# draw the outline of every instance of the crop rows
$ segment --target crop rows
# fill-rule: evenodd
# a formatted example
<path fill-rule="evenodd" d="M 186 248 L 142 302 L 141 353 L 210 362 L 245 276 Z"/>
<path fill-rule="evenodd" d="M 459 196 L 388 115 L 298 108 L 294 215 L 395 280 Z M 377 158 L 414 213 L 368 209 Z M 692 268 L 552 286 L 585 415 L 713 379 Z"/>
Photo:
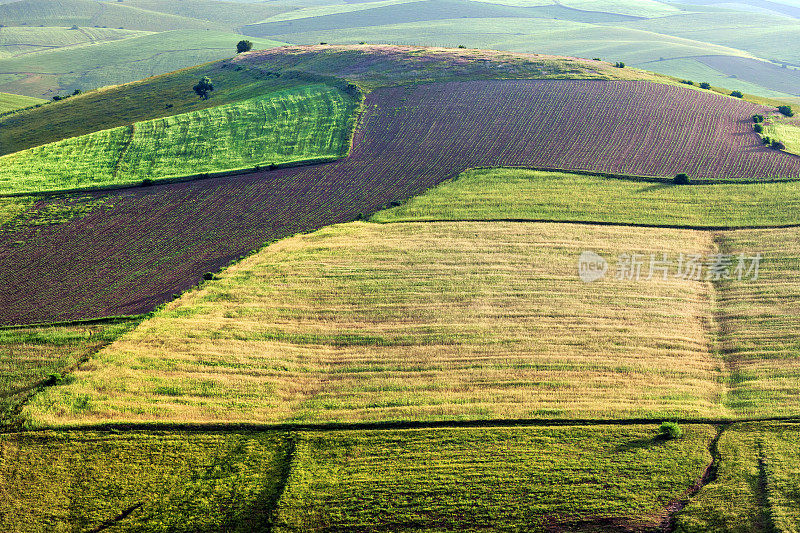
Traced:
<path fill-rule="evenodd" d="M 416 195 L 469 167 L 511 165 L 554 167 L 600 171 L 665 175 L 686 171 L 698 177 L 733 177 L 800 176 L 800 159 L 764 148 L 753 131 L 749 116 L 763 108 L 733 99 L 681 88 L 641 82 L 565 81 L 514 81 L 458 82 L 376 90 L 370 96 L 349 157 L 334 164 L 108 193 L 105 208 L 56 228 L 21 229 L 6 235 L 0 245 L 0 322 L 24 322 L 142 312 L 149 310 L 196 283 L 206 271 L 212 271 L 267 241 L 373 212 L 386 204 Z"/>

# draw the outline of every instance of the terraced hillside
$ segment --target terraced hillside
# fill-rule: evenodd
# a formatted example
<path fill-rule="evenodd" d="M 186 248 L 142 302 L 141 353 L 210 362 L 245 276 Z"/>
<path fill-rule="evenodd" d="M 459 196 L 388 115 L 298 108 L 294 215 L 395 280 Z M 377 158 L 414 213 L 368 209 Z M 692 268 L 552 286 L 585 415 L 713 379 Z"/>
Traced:
<path fill-rule="evenodd" d="M 734 99 L 688 89 L 642 82 L 566 81 L 461 82 L 380 89 L 369 95 L 350 157 L 330 165 L 95 195 L 104 206 L 55 228 L 23 227 L 7 233 L 0 257 L 0 276 L 14 276 L 14 283 L 0 283 L 10 304 L 2 309 L 2 321 L 9 323 L 136 313 L 149 310 L 196 283 L 205 271 L 213 271 L 268 241 L 332 223 L 352 220 L 391 202 L 406 199 L 471 167 L 507 165 L 576 168 L 596 171 L 668 175 L 685 170 L 702 177 L 791 177 L 800 175 L 800 159 L 765 148 L 751 129 L 749 115 L 763 108 Z M 24 264 L 28 277 L 20 282 L 15 273 Z M 182 227 L 178 236 L 168 228 Z"/>

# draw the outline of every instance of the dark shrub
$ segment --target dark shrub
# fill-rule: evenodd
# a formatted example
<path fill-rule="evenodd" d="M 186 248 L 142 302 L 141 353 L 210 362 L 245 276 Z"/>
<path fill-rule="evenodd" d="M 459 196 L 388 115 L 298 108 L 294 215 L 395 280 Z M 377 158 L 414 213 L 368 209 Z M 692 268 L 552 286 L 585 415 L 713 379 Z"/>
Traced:
<path fill-rule="evenodd" d="M 466 46 L 462 44 L 461 44 L 457 46 L 459 47 L 457 48 L 462 49 L 466 49 Z"/>
<path fill-rule="evenodd" d="M 681 80 L 681 82 L 680 83 L 694 86 L 694 82 L 690 80 Z"/>
<path fill-rule="evenodd" d="M 754 123 L 762 123 L 764 120 L 764 116 L 759 114 L 752 116 L 752 118 Z"/>
<path fill-rule="evenodd" d="M 739 91 L 734 91 L 730 93 L 730 97 L 731 96 L 738 98 L 743 98 L 743 93 L 742 93 Z"/>
<path fill-rule="evenodd" d="M 148 187 L 153 185 L 154 183 L 152 179 L 150 178 L 146 178 L 142 180 L 141 185 L 143 187 Z"/>
<path fill-rule="evenodd" d="M 778 107 L 778 111 L 782 114 L 788 117 L 792 117 L 794 114 L 790 106 L 786 105 L 784 105 Z"/>
<path fill-rule="evenodd" d="M 685 173 L 681 173 L 676 175 L 673 179 L 673 183 L 677 185 L 685 185 L 689 183 L 690 181 L 689 175 Z"/>
<path fill-rule="evenodd" d="M 699 86 L 700 86 L 701 89 L 707 89 L 705 90 L 711 89 L 711 87 L 710 83 L 706 82 L 701 82 Z"/>
<path fill-rule="evenodd" d="M 46 383 L 48 385 L 56 385 L 62 383 L 64 380 L 63 376 L 59 373 L 50 373 L 47 378 Z"/>
<path fill-rule="evenodd" d="M 214 278 L 214 274 L 210 272 L 208 272 L 203 275 L 203 279 L 207 281 L 213 280 Z"/>
<path fill-rule="evenodd" d="M 763 127 L 760 123 L 756 123 L 755 125 L 754 123 L 754 131 L 757 133 L 762 133 L 763 131 Z"/>
<path fill-rule="evenodd" d="M 596 57 L 592 59 L 595 61 L 601 61 L 601 58 Z"/>
<path fill-rule="evenodd" d="M 783 150 L 785 149 L 785 145 L 783 143 L 776 139 L 772 139 L 771 142 L 770 146 L 772 149 L 779 150 Z"/>
<path fill-rule="evenodd" d="M 771 143 L 771 141 L 770 137 L 766 136 L 765 135 L 762 139 L 763 144 L 768 145 L 772 144 Z"/>
<path fill-rule="evenodd" d="M 614 65 L 614 67 L 619 68 L 625 68 L 625 66 L 626 66 L 624 62 L 616 62 Z"/>
<path fill-rule="evenodd" d="M 676 439 L 682 437 L 683 431 L 676 422 L 663 422 L 659 428 L 659 436 L 666 440 Z"/>

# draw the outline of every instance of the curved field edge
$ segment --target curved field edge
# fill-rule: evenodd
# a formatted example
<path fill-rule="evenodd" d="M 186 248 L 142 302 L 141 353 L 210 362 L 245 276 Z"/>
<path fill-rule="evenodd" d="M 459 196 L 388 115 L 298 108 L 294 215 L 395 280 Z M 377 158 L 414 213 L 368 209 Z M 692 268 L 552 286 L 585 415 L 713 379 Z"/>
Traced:
<path fill-rule="evenodd" d="M 264 167 L 299 163 L 303 161 L 334 159 L 347 154 L 359 102 L 336 88 L 316 84 L 275 91 L 247 100 L 103 131 L 59 141 L 1 157 L 0 193 L 25 193 L 121 186 L 162 179 L 233 171 L 242 172 L 260 165 Z"/>
<path fill-rule="evenodd" d="M 666 507 L 686 493 L 711 460 L 706 447 L 715 433 L 712 426 L 692 425 L 681 439 L 670 441 L 658 439 L 655 425 L 548 428 L 506 428 L 401 430 L 350 432 L 249 432 L 239 431 L 192 433 L 132 432 L 49 432 L 0 435 L 0 476 L 4 497 L 0 501 L 0 525 L 9 532 L 78 526 L 88 530 L 125 514 L 116 525 L 126 530 L 170 531 L 176 528 L 209 531 L 333 531 L 388 528 L 403 531 L 444 528 L 470 531 L 493 525 L 499 528 L 540 528 L 548 524 L 569 527 L 616 522 L 639 528 L 655 528 L 662 522 Z"/>
<path fill-rule="evenodd" d="M 0 255 L 0 283 L 4 300 L 12 303 L 0 310 L 0 319 L 6 323 L 22 323 L 144 313 L 194 285 L 205 272 L 212 272 L 271 240 L 368 215 L 388 204 L 404 200 L 457 175 L 467 168 L 494 166 L 558 166 L 605 172 L 672 175 L 688 169 L 686 161 L 706 169 L 705 175 L 800 176 L 800 160 L 762 147 L 749 122 L 755 106 L 737 100 L 648 82 L 566 80 L 536 81 L 468 81 L 377 89 L 369 95 L 354 135 L 351 156 L 331 164 L 94 195 L 98 207 L 57 227 L 19 228 L 6 234 Z M 42 208 L 73 201 L 68 196 L 38 203 Z M 539 114 L 556 108 L 564 111 L 550 122 L 543 120 Z M 14 275 L 19 264 L 28 265 L 26 278 Z M 615 112 L 617 102 L 628 102 Z"/>
<path fill-rule="evenodd" d="M 377 212 L 368 219 L 377 223 L 471 220 L 516 220 L 599 223 L 706 228 L 743 228 L 757 226 L 783 226 L 800 224 L 800 182 L 740 183 L 722 183 L 675 186 L 671 181 L 659 182 L 641 181 L 631 177 L 614 177 L 538 170 L 505 168 L 470 170 L 397 206 Z"/>

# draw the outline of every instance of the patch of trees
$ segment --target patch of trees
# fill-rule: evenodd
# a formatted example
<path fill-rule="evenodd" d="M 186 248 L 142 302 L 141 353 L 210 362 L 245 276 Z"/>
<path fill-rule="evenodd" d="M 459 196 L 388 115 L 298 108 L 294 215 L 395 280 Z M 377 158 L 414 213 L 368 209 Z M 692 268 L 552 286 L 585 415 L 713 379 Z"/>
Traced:
<path fill-rule="evenodd" d="M 788 117 L 792 117 L 794 114 L 790 106 L 786 105 L 782 105 L 777 108 L 780 113 Z"/>
<path fill-rule="evenodd" d="M 730 96 L 738 98 L 743 98 L 743 93 L 737 90 L 730 92 Z"/>
<path fill-rule="evenodd" d="M 711 89 L 711 87 L 710 83 L 706 82 L 701 82 L 699 86 L 701 89 L 705 89 L 707 90 Z"/>
<path fill-rule="evenodd" d="M 614 67 L 619 68 L 625 68 L 625 66 L 626 66 L 624 62 L 616 62 L 614 65 Z"/>

